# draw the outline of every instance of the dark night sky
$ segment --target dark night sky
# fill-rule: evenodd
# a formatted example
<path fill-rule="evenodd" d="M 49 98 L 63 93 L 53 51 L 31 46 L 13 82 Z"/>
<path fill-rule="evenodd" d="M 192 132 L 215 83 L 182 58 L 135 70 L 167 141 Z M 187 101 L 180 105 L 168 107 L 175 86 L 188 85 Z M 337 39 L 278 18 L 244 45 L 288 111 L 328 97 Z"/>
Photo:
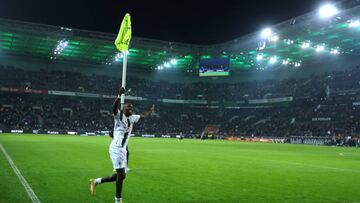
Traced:
<path fill-rule="evenodd" d="M 0 17 L 60 26 L 112 33 L 117 33 L 120 24 L 123 16 L 128 11 L 132 16 L 133 30 L 134 36 L 179 42 L 193 43 L 198 44 L 211 44 L 224 42 L 261 29 L 262 27 L 275 24 L 296 16 L 309 12 L 316 9 L 322 1 L 312 0 L 220 0 L 215 1 L 209 0 L 205 1 L 201 0 L 170 0 L 166 1 L 138 0 L 63 0 L 56 1 L 52 0 L 0 0 Z"/>

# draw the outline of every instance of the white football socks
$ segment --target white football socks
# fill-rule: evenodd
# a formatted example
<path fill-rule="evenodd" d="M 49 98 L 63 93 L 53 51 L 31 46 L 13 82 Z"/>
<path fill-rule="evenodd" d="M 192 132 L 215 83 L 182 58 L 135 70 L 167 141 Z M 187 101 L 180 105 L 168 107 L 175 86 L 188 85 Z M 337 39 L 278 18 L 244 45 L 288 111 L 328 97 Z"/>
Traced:
<path fill-rule="evenodd" d="M 122 198 L 119 198 L 115 197 L 115 203 L 122 203 Z"/>
<path fill-rule="evenodd" d="M 101 184 L 101 178 L 97 178 L 96 180 L 95 178 L 95 183 L 97 184 Z"/>

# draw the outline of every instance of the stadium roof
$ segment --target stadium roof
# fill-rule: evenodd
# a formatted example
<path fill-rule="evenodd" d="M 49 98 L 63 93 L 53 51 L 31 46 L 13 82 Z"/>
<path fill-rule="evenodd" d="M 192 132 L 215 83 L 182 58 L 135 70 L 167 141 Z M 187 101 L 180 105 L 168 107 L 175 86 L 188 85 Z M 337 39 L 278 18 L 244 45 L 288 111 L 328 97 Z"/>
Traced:
<path fill-rule="evenodd" d="M 205 46 L 170 42 L 133 37 L 128 57 L 130 66 L 151 70 L 160 67 L 181 70 L 188 70 L 197 69 L 200 59 L 223 57 L 230 58 L 231 68 L 236 70 L 263 69 L 276 65 L 286 67 L 296 67 L 320 56 L 349 55 L 357 52 L 360 43 L 360 1 L 343 1 L 336 5 L 340 11 L 337 15 L 326 19 L 321 19 L 316 11 L 270 27 L 272 32 L 265 38 L 261 38 L 260 32 L 255 33 L 221 44 Z M 121 62 L 121 55 L 115 49 L 113 43 L 116 36 L 111 34 L 38 24 L 10 20 L 0 19 L 0 53 L 21 56 L 28 56 L 51 61 L 64 61 L 89 64 L 104 65 L 115 65 Z"/>

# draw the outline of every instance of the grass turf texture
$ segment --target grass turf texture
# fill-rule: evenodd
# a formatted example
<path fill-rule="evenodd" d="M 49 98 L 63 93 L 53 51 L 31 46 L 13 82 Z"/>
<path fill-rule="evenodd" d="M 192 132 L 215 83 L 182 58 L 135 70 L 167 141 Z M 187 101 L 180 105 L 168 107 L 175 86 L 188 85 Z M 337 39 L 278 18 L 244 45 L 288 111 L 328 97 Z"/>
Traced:
<path fill-rule="evenodd" d="M 244 143 L 224 141 L 211 141 L 163 139 L 134 138 L 130 139 L 130 167 L 133 171 L 128 173 L 123 193 L 125 203 L 160 202 L 194 202 L 277 202 L 347 202 L 351 203 L 360 202 L 360 149 L 280 144 Z M 115 184 L 105 184 L 98 187 L 96 196 L 90 196 L 88 188 L 88 178 L 104 176 L 112 174 L 112 167 L 108 153 L 109 137 L 54 136 L 44 135 L 18 135 L 0 134 L 0 142 L 4 147 L 37 195 L 41 202 L 113 202 Z M 7 161 L 2 152 L 0 158 L 0 202 L 31 202 Z"/>

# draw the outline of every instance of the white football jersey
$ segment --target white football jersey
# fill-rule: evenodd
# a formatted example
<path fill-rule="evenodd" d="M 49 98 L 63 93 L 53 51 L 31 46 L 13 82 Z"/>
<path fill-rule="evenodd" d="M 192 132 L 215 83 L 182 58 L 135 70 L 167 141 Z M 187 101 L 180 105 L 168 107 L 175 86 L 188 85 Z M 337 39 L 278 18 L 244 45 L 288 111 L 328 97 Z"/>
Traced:
<path fill-rule="evenodd" d="M 114 126 L 113 139 L 110 145 L 110 148 L 115 148 L 113 147 L 126 149 L 131 132 L 134 123 L 137 123 L 140 119 L 140 115 L 132 115 L 128 117 L 126 117 L 124 113 L 121 112 L 123 111 L 118 111 L 118 112 L 114 117 Z M 119 114 L 123 114 L 122 116 Z"/>

